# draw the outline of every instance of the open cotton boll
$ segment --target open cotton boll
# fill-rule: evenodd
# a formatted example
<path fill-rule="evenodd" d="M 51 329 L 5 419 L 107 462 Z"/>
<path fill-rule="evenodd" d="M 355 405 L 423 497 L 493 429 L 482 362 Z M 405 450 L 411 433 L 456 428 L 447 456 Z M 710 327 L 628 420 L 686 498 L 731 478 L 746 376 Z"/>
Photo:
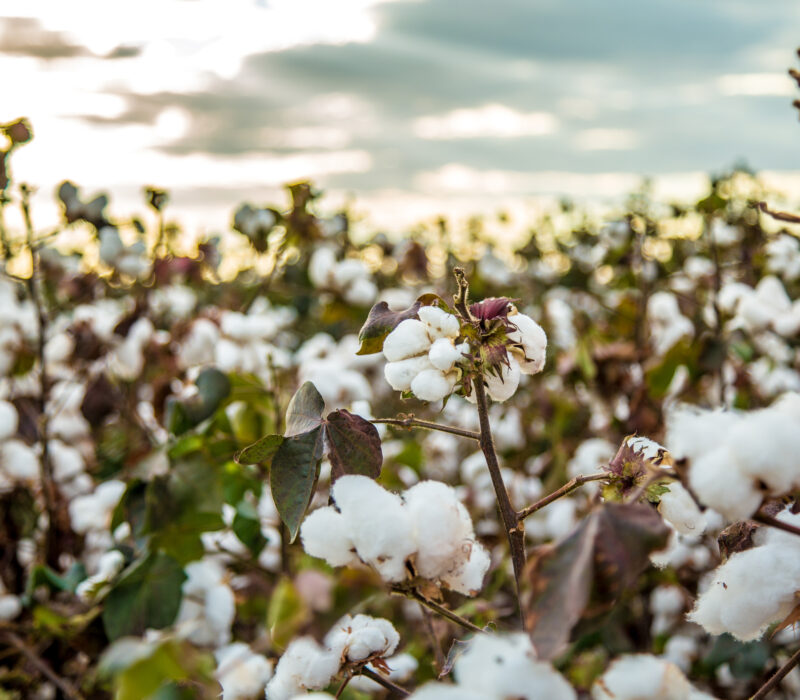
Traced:
<path fill-rule="evenodd" d="M 352 282 L 346 289 L 344 293 L 345 301 L 356 306 L 367 306 L 373 302 L 378 292 L 378 288 L 372 280 L 366 277 L 359 277 Z"/>
<path fill-rule="evenodd" d="M 32 482 L 39 478 L 39 460 L 34 450 L 23 442 L 15 439 L 9 439 L 0 444 L 0 470 L 13 480 Z"/>
<path fill-rule="evenodd" d="M 512 356 L 508 357 L 508 365 L 504 364 L 500 364 L 500 377 L 493 373 L 484 373 L 484 379 L 487 394 L 495 401 L 503 402 L 510 398 L 515 393 L 520 381 L 521 371 L 520 366 Z"/>
<path fill-rule="evenodd" d="M 76 476 L 84 471 L 85 465 L 82 455 L 75 448 L 65 444 L 59 440 L 49 440 L 48 447 L 51 456 L 53 471 L 53 476 L 56 482 L 64 482 Z"/>
<path fill-rule="evenodd" d="M 424 324 L 431 339 L 434 340 L 441 338 L 449 338 L 453 339 L 459 336 L 460 328 L 460 324 L 457 317 L 436 306 L 424 306 L 419 309 L 418 314 L 420 321 Z"/>
<path fill-rule="evenodd" d="M 534 319 L 524 314 L 519 313 L 509 316 L 509 321 L 518 329 L 507 334 L 509 339 L 521 345 L 525 356 L 520 362 L 520 371 L 525 374 L 535 374 L 541 372 L 544 366 L 546 357 L 547 337 L 541 326 Z"/>
<path fill-rule="evenodd" d="M 348 524 L 344 517 L 332 507 L 327 506 L 314 511 L 306 517 L 301 527 L 301 538 L 305 551 L 312 556 L 324 559 L 329 564 L 335 567 L 353 565 L 360 561 L 354 550 L 355 546 L 349 534 Z"/>
<path fill-rule="evenodd" d="M 358 279 L 367 277 L 369 273 L 363 261 L 356 258 L 347 258 L 338 263 L 333 270 L 333 281 L 336 286 L 343 289 Z"/>
<path fill-rule="evenodd" d="M 386 619 L 360 614 L 353 617 L 347 614 L 334 625 L 326 636 L 325 643 L 330 650 L 339 652 L 342 658 L 354 662 L 360 662 L 372 657 L 384 657 L 393 654 L 400 640 L 399 635 L 392 624 Z"/>
<path fill-rule="evenodd" d="M 691 495 L 680 482 L 675 481 L 670 483 L 666 492 L 661 495 L 658 509 L 662 516 L 666 520 L 680 533 L 686 535 L 703 533 L 706 526 L 705 518 Z"/>
<path fill-rule="evenodd" d="M 427 355 L 420 355 L 402 360 L 393 362 L 387 362 L 384 368 L 384 375 L 387 381 L 394 390 L 401 391 L 406 391 L 410 390 L 412 381 L 422 372 L 433 367 Z"/>
<path fill-rule="evenodd" d="M 735 457 L 728 446 L 722 446 L 691 463 L 689 474 L 689 485 L 704 505 L 711 507 L 722 515 L 729 521 L 743 520 L 749 518 L 759 507 L 763 499 L 763 493 L 757 489 L 753 479 L 741 471 Z"/>
<path fill-rule="evenodd" d="M 429 350 L 428 357 L 431 365 L 437 369 L 446 372 L 452 369 L 455 363 L 463 359 L 463 355 L 469 351 L 469 346 L 466 342 L 455 346 L 450 338 L 439 338 L 434 341 Z"/>
<path fill-rule="evenodd" d="M 476 596 L 483 587 L 483 583 L 491 563 L 491 558 L 487 549 L 477 542 L 472 542 L 468 560 L 462 564 L 460 568 L 441 577 L 442 583 L 451 590 L 469 596 Z"/>
<path fill-rule="evenodd" d="M 468 559 L 474 535 L 471 519 L 468 513 L 457 497 L 453 488 L 441 482 L 431 481 L 422 481 L 405 491 L 403 496 L 413 524 L 418 547 L 415 562 L 416 571 L 423 577 L 434 580 L 452 571 Z"/>
<path fill-rule="evenodd" d="M 327 686 L 339 670 L 341 663 L 340 655 L 333 651 L 323 649 L 319 644 L 309 637 L 302 637 L 291 642 L 279 661 L 274 674 L 266 689 L 266 700 L 289 700 L 305 690 L 318 690 Z"/>
<path fill-rule="evenodd" d="M 406 577 L 405 561 L 416 549 L 411 521 L 400 497 L 384 489 L 370 478 L 357 475 L 346 475 L 337 480 L 332 488 L 333 497 L 344 518 L 359 557 L 377 570 L 384 579 L 395 582 L 403 581 Z"/>
<path fill-rule="evenodd" d="M 309 278 L 314 286 L 319 288 L 330 286 L 332 279 L 334 269 L 337 263 L 334 249 L 329 246 L 321 246 L 316 249 L 309 260 L 308 271 Z"/>
<path fill-rule="evenodd" d="M 383 351 L 384 355 L 389 362 L 394 362 L 416 356 L 427 352 L 430 347 L 431 342 L 426 325 L 417 319 L 405 319 L 384 339 Z"/>
<path fill-rule="evenodd" d="M 247 644 L 240 642 L 236 642 L 220 648 L 214 652 L 217 665 L 216 676 L 222 688 L 222 700 L 249 700 L 263 693 L 264 688 L 272 673 L 272 664 L 268 659 L 261 655 L 253 653 Z"/>
<path fill-rule="evenodd" d="M 563 677 L 548 663 L 537 660 L 535 651 L 528 636 L 521 633 L 506 635 L 485 634 L 474 637 L 467 650 L 458 657 L 453 671 L 459 687 L 486 694 L 486 698 L 512 698 L 524 700 L 537 700 L 544 697 L 550 700 L 575 700 L 576 693 Z"/>
<path fill-rule="evenodd" d="M 430 402 L 440 400 L 452 393 L 455 387 L 456 379 L 455 373 L 445 373 L 436 369 L 426 369 L 421 372 L 412 380 L 410 388 L 414 395 L 421 400 Z"/>
<path fill-rule="evenodd" d="M 495 693 L 490 695 L 482 692 L 475 692 L 463 687 L 436 682 L 429 682 L 409 696 L 409 700 L 497 700 L 498 696 Z"/>
<path fill-rule="evenodd" d="M 608 669 L 592 686 L 592 699 L 597 700 L 691 700 L 693 688 L 679 668 L 673 664 L 648 654 L 636 654 L 622 657 L 613 662 Z"/>
<path fill-rule="evenodd" d="M 389 670 L 388 678 L 393 682 L 402 683 L 410 679 L 419 666 L 417 661 L 411 654 L 403 653 L 385 659 L 385 665 Z M 369 678 L 360 675 L 353 678 L 348 685 L 350 687 L 361 692 L 368 693 L 377 693 L 382 692 L 382 687 L 374 681 Z M 371 664 L 367 664 L 367 668 L 373 671 L 377 671 Z"/>

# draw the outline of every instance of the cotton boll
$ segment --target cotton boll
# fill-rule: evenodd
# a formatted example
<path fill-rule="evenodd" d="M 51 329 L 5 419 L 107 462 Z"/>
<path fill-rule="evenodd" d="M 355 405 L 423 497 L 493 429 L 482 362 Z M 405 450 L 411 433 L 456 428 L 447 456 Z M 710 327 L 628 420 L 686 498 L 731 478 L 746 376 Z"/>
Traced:
<path fill-rule="evenodd" d="M 522 345 L 524 356 L 520 363 L 520 368 L 523 374 L 535 374 L 541 372 L 544 367 L 546 357 L 547 337 L 544 331 L 538 323 L 530 317 L 524 314 L 519 313 L 509 316 L 509 321 L 518 329 L 508 334 L 509 340 Z"/>
<path fill-rule="evenodd" d="M 17 433 L 19 418 L 16 407 L 11 403 L 4 400 L 0 400 L 0 441 L 4 441 L 12 437 Z"/>
<path fill-rule="evenodd" d="M 430 481 L 423 481 L 404 492 L 404 500 L 414 526 L 418 549 L 415 564 L 417 571 L 421 576 L 434 580 L 454 570 L 462 564 L 468 557 L 474 535 L 470 516 L 457 498 L 452 487 L 440 482 Z"/>
<path fill-rule="evenodd" d="M 410 679 L 419 666 L 417 660 L 411 655 L 407 653 L 402 653 L 389 658 L 384 661 L 389 670 L 388 678 L 395 682 L 402 683 Z M 356 676 L 349 682 L 348 686 L 363 693 L 376 693 L 382 691 L 382 687 L 374 681 L 364 676 Z M 366 666 L 371 670 L 376 671 L 370 663 Z"/>
<path fill-rule="evenodd" d="M 378 292 L 378 288 L 372 280 L 366 277 L 359 277 L 352 282 L 347 288 L 344 294 L 345 301 L 356 306 L 368 306 L 373 302 Z"/>
<path fill-rule="evenodd" d="M 10 439 L 0 444 L 0 470 L 14 480 L 31 482 L 38 480 L 40 467 L 38 458 L 34 450 L 21 441 L 14 439 Z"/>
<path fill-rule="evenodd" d="M 241 642 L 237 642 L 217 649 L 214 653 L 217 664 L 216 676 L 222 687 L 222 700 L 249 700 L 262 693 L 266 684 L 272 673 L 272 663 L 263 656 L 253 653 L 249 646 Z"/>
<path fill-rule="evenodd" d="M 333 497 L 344 518 L 359 557 L 378 571 L 384 579 L 395 582 L 403 581 L 406 577 L 405 560 L 416 550 L 410 517 L 398 495 L 388 492 L 367 476 L 347 475 L 335 481 L 332 491 Z"/>
<path fill-rule="evenodd" d="M 100 259 L 108 265 L 113 265 L 119 256 L 121 256 L 125 248 L 118 231 L 115 227 L 109 226 L 104 226 L 98 232 L 98 237 L 100 242 L 99 253 Z"/>
<path fill-rule="evenodd" d="M 680 533 L 685 535 L 694 534 L 702 534 L 706 528 L 705 518 L 689 492 L 685 489 L 681 483 L 676 481 L 670 483 L 667 491 L 661 495 L 658 509 L 662 516 L 666 520 Z"/>
<path fill-rule="evenodd" d="M 415 377 L 422 372 L 428 369 L 432 369 L 431 363 L 427 355 L 420 355 L 415 357 L 393 362 L 388 362 L 384 368 L 384 374 L 387 381 L 394 390 L 401 391 L 407 391 L 411 388 L 411 384 Z"/>
<path fill-rule="evenodd" d="M 465 343 L 455 346 L 450 338 L 438 338 L 431 346 L 428 354 L 428 358 L 432 366 L 439 370 L 446 372 L 452 369 L 453 365 L 457 362 L 463 359 L 463 354 L 468 352 L 469 345 Z"/>
<path fill-rule="evenodd" d="M 399 635 L 392 624 L 387 620 L 364 615 L 356 615 L 354 618 L 347 614 L 337 622 L 325 638 L 326 645 L 333 651 L 352 662 L 361 662 L 373 656 L 382 657 L 391 655 L 395 650 L 399 642 Z"/>
<path fill-rule="evenodd" d="M 542 697 L 551 700 L 575 700 L 576 693 L 567 682 L 549 663 L 537 661 L 535 651 L 527 635 L 519 633 L 502 636 L 490 634 L 478 635 L 471 641 L 468 649 L 456 660 L 453 674 L 461 688 L 485 694 L 487 698 L 518 698 L 526 700 L 537 700 Z"/>
<path fill-rule="evenodd" d="M 446 374 L 437 369 L 427 369 L 419 373 L 411 382 L 411 390 L 418 399 L 425 401 L 437 401 L 442 399 L 452 393 L 455 387 L 456 379 L 454 372 Z"/>
<path fill-rule="evenodd" d="M 697 656 L 699 651 L 697 639 L 691 637 L 677 634 L 670 637 L 665 646 L 663 656 L 666 661 L 673 663 L 686 673 L 690 670 L 693 662 Z"/>
<path fill-rule="evenodd" d="M 613 662 L 607 671 L 592 685 L 592 699 L 599 700 L 689 700 L 692 689 L 689 682 L 677 666 L 648 654 L 637 654 L 622 657 Z"/>
<path fill-rule="evenodd" d="M 336 255 L 334 249 L 328 246 L 323 246 L 316 249 L 309 260 L 308 272 L 309 278 L 314 286 L 318 288 L 323 288 L 331 285 L 333 275 L 336 264 Z"/>
<path fill-rule="evenodd" d="M 689 458 L 694 459 L 714 450 L 726 439 L 727 433 L 740 421 L 740 415 L 734 412 L 717 410 L 708 412 L 702 412 L 687 406 L 679 406 L 668 412 L 665 445 L 673 457 L 677 459 Z"/>
<path fill-rule="evenodd" d="M 15 595 L 7 594 L 2 594 L 0 597 L 0 621 L 9 621 L 13 620 L 21 614 L 23 607 L 19 597 Z"/>
<path fill-rule="evenodd" d="M 495 401 L 500 402 L 506 401 L 515 393 L 520 381 L 521 371 L 520 366 L 514 358 L 509 356 L 509 364 L 500 364 L 500 376 L 490 373 L 484 374 L 484 381 L 486 385 L 486 391 L 491 398 Z"/>
<path fill-rule="evenodd" d="M 457 317 L 436 306 L 424 306 L 419 309 L 418 314 L 420 321 L 424 324 L 431 339 L 448 338 L 454 339 L 459 336 L 460 328 L 460 324 Z"/>
<path fill-rule="evenodd" d="M 409 700 L 495 700 L 497 695 L 488 695 L 482 692 L 475 692 L 463 687 L 435 682 L 429 682 L 409 696 Z"/>
<path fill-rule="evenodd" d="M 183 367 L 190 367 L 214 362 L 216 345 L 219 340 L 219 328 L 212 322 L 201 318 L 194 322 L 188 335 L 182 344 L 178 353 L 178 359 Z"/>
<path fill-rule="evenodd" d="M 303 637 L 292 641 L 279 661 L 274 674 L 267 686 L 266 693 L 267 700 L 288 700 L 308 689 L 320 689 L 328 685 L 339 670 L 341 659 L 337 653 L 322 649 L 312 638 Z"/>
<path fill-rule="evenodd" d="M 309 555 L 323 559 L 333 567 L 353 565 L 357 564 L 359 560 L 354 550 L 354 544 L 349 535 L 348 525 L 344 517 L 332 507 L 323 507 L 314 511 L 306 517 L 301 527 L 301 539 L 305 550 Z"/>
<path fill-rule="evenodd" d="M 83 458 L 78 450 L 65 444 L 58 440 L 51 440 L 48 444 L 53 470 L 53 476 L 56 482 L 60 483 L 69 480 L 84 471 L 85 465 Z"/>
<path fill-rule="evenodd" d="M 477 595 L 483 587 L 483 582 L 491 564 L 491 558 L 487 549 L 477 542 L 473 542 L 468 560 L 456 571 L 442 577 L 442 583 L 449 589 L 467 596 Z"/>
<path fill-rule="evenodd" d="M 343 289 L 360 278 L 365 278 L 369 274 L 364 262 L 356 258 L 347 258 L 336 265 L 333 271 L 333 279 L 334 283 L 337 288 Z"/>
<path fill-rule="evenodd" d="M 724 445 L 692 462 L 689 471 L 689 485 L 704 505 L 711 507 L 730 521 L 747 519 L 759 508 L 764 495 L 756 488 L 752 478 L 742 473 L 737 466 L 736 458 L 728 447 Z"/>
<path fill-rule="evenodd" d="M 393 362 L 416 356 L 427 352 L 431 344 L 426 325 L 417 319 L 405 319 L 384 339 L 383 352 L 388 361 Z"/>

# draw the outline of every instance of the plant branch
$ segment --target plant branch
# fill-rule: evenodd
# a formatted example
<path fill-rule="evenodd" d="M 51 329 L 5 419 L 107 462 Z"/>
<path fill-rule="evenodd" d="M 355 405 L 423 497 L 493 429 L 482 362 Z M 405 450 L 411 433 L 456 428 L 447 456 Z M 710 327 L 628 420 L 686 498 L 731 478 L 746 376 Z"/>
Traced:
<path fill-rule="evenodd" d="M 800 216 L 791 213 L 775 211 L 768 208 L 767 203 L 762 201 L 757 203 L 757 208 L 762 212 L 777 220 L 789 223 L 800 223 Z"/>
<path fill-rule="evenodd" d="M 490 426 L 488 402 L 483 382 L 483 376 L 479 375 L 473 383 L 478 410 L 481 434 L 480 445 L 485 457 L 495 491 L 502 521 L 509 543 L 514 571 L 515 580 L 518 588 L 525 564 L 524 533 L 524 527 L 511 503 L 509 495 L 504 484 L 494 444 Z"/>
<path fill-rule="evenodd" d="M 396 591 L 414 599 L 426 607 L 452 622 L 472 632 L 483 633 L 484 630 L 468 620 L 460 616 L 456 613 L 437 603 L 428 599 L 415 589 L 395 589 Z"/>
<path fill-rule="evenodd" d="M 480 440 L 480 433 L 459 428 L 438 424 L 433 422 L 416 419 L 413 415 L 409 415 L 402 418 L 385 418 L 369 419 L 372 424 L 387 424 L 411 428 L 416 427 L 424 429 L 443 432 L 467 438 L 478 441 Z"/>
<path fill-rule="evenodd" d="M 456 267 L 453 271 L 458 287 L 458 292 L 454 297 L 454 303 L 456 308 L 459 312 L 463 320 L 468 322 L 472 322 L 473 318 L 469 310 L 468 303 L 468 299 L 469 287 L 464 270 L 460 267 Z"/>
<path fill-rule="evenodd" d="M 360 674 L 370 679 L 401 697 L 407 697 L 411 694 L 408 691 L 386 678 L 365 666 L 361 669 Z"/>
<path fill-rule="evenodd" d="M 759 689 L 751 698 L 751 700 L 761 700 L 767 696 L 771 691 L 775 689 L 782 680 L 789 674 L 792 669 L 800 663 L 800 649 L 798 649 L 780 669 L 763 685 Z"/>
<path fill-rule="evenodd" d="M 784 531 L 796 535 L 800 535 L 800 527 L 795 526 L 784 522 L 774 517 L 761 512 L 758 512 L 751 518 L 752 520 Z"/>
<path fill-rule="evenodd" d="M 610 477 L 609 472 L 602 472 L 589 475 L 579 475 L 573 478 L 560 488 L 531 505 L 523 509 L 517 513 L 518 520 L 521 521 L 541 509 L 558 499 L 570 493 L 586 483 L 606 479 Z"/>
<path fill-rule="evenodd" d="M 45 544 L 45 559 L 48 564 L 56 565 L 58 557 L 57 531 L 58 527 L 57 499 L 49 450 L 48 420 L 47 409 L 49 386 L 45 352 L 47 329 L 47 318 L 39 288 L 40 264 L 38 249 L 34 242 L 34 232 L 31 215 L 30 204 L 31 189 L 23 183 L 20 187 L 22 196 L 21 204 L 27 239 L 27 244 L 31 257 L 31 276 L 26 282 L 28 293 L 36 311 L 37 327 L 37 357 L 39 365 L 39 394 L 37 398 L 38 420 L 38 437 L 42 447 L 40 459 L 40 468 L 43 494 L 48 520 L 48 527 Z"/>
<path fill-rule="evenodd" d="M 22 639 L 12 632 L 3 632 L 5 639 L 23 655 L 37 670 L 40 673 L 54 684 L 61 691 L 64 696 L 73 700 L 82 700 L 83 696 L 79 693 L 69 681 L 58 676 L 48 664 L 35 653 Z"/>
<path fill-rule="evenodd" d="M 433 626 L 431 612 L 419 602 L 419 606 L 423 619 L 423 624 L 429 637 L 434 655 L 437 673 L 441 672 L 445 665 L 446 661 L 440 643 Z"/>

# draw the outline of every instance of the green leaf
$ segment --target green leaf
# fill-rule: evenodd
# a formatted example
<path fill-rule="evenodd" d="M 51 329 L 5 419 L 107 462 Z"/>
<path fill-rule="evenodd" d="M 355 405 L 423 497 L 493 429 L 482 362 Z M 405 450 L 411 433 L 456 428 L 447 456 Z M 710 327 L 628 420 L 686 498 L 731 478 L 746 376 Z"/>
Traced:
<path fill-rule="evenodd" d="M 257 464 L 267 462 L 275 453 L 285 438 L 279 435 L 267 435 L 256 442 L 243 449 L 234 456 L 235 461 L 240 464 L 247 465 Z"/>
<path fill-rule="evenodd" d="M 285 647 L 311 618 L 311 612 L 290 578 L 284 577 L 275 588 L 270 599 L 267 615 L 267 627 L 269 631 L 271 640 L 279 647 Z"/>
<path fill-rule="evenodd" d="M 186 576 L 179 563 L 168 555 L 160 552 L 149 554 L 126 569 L 105 600 L 102 617 L 106 634 L 110 640 L 115 640 L 123 636 L 141 634 L 148 628 L 160 629 L 169 625 L 175 620 L 180 606 L 182 594 L 181 588 Z"/>
<path fill-rule="evenodd" d="M 257 557 L 265 545 L 266 540 L 262 533 L 260 520 L 256 508 L 249 502 L 243 500 L 238 504 L 232 526 L 232 530 L 242 543 L 246 545 L 253 555 Z"/>
<path fill-rule="evenodd" d="M 370 422 L 345 410 L 337 410 L 328 415 L 325 425 L 329 448 L 328 456 L 331 463 L 333 480 L 346 474 L 359 474 L 375 478 L 379 476 L 382 464 L 381 440 L 375 426 Z"/>
<path fill-rule="evenodd" d="M 324 408 L 324 400 L 312 382 L 306 381 L 293 396 L 287 408 L 285 437 L 288 437 L 306 433 L 321 425 Z"/>
<path fill-rule="evenodd" d="M 379 302 L 372 307 L 364 324 L 360 330 L 358 338 L 360 342 L 360 347 L 356 354 L 361 355 L 374 354 L 382 351 L 384 341 L 387 335 L 403 321 L 415 317 L 422 306 L 432 305 L 438 301 L 439 297 L 434 294 L 426 294 L 419 297 L 412 306 L 402 311 L 391 311 L 386 301 Z"/>
<path fill-rule="evenodd" d="M 198 394 L 185 399 L 170 397 L 166 402 L 165 422 L 167 428 L 173 435 L 179 435 L 198 425 L 203 421 L 212 416 L 224 399 L 230 394 L 231 384 L 227 376 L 216 368 L 205 368 L 198 376 L 195 382 L 198 389 Z"/>
<path fill-rule="evenodd" d="M 323 431 L 321 425 L 312 430 L 286 438 L 280 446 L 273 458 L 270 474 L 270 484 L 275 505 L 290 534 L 291 542 L 296 538 L 303 517 L 312 497 L 319 472 L 319 466 L 323 451 Z"/>

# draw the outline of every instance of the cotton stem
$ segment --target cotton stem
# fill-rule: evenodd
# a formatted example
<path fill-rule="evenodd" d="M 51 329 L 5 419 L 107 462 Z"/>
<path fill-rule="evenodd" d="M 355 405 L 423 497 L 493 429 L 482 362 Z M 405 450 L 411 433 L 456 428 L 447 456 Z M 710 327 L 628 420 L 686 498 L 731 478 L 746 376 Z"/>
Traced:
<path fill-rule="evenodd" d="M 777 688 L 780 683 L 800 662 L 800 649 L 798 649 L 789 659 L 751 698 L 751 700 L 761 700 L 766 697 L 773 690 Z"/>
<path fill-rule="evenodd" d="M 478 441 L 480 440 L 480 433 L 455 427 L 438 424 L 433 422 L 416 419 L 412 414 L 408 416 L 395 418 L 385 418 L 369 419 L 374 424 L 386 424 L 410 428 L 414 427 L 447 433 L 467 438 Z"/>
<path fill-rule="evenodd" d="M 531 505 L 518 512 L 517 517 L 520 522 L 529 516 L 558 499 L 570 493 L 586 483 L 606 479 L 610 476 L 608 472 L 601 472 L 596 474 L 586 475 L 580 475 L 573 478 L 563 486 Z"/>

